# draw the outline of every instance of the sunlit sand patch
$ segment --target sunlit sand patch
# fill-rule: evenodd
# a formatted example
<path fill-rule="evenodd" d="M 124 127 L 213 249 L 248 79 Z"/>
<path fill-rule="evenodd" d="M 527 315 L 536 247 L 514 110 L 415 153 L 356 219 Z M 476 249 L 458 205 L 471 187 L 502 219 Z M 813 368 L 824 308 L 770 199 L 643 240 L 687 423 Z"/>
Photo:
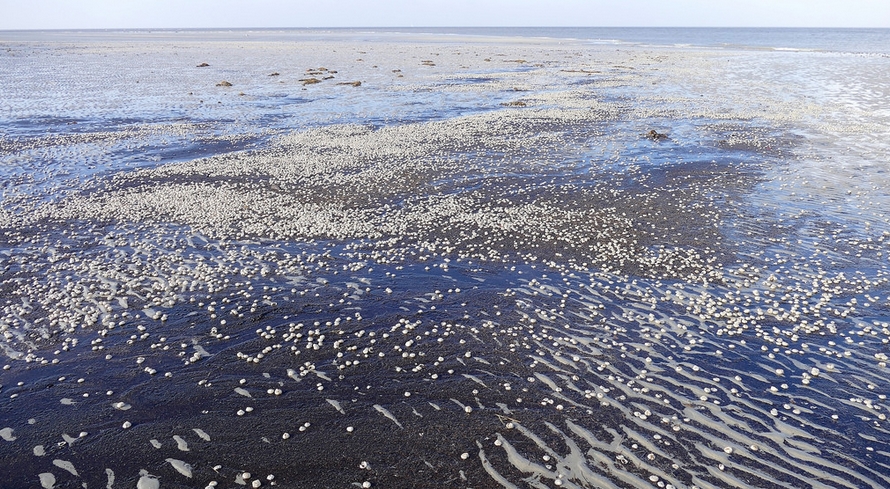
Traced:
<path fill-rule="evenodd" d="M 345 411 L 339 401 L 330 399 L 326 399 L 327 402 L 335 409 L 342 414 L 346 414 Z"/>
<path fill-rule="evenodd" d="M 171 464 L 176 471 L 188 478 L 192 478 L 192 472 L 193 470 L 190 464 L 177 459 L 169 458 L 165 460 Z"/>
<path fill-rule="evenodd" d="M 51 473 L 39 473 L 39 479 L 41 486 L 45 489 L 52 489 L 56 481 L 55 476 Z"/>
<path fill-rule="evenodd" d="M 188 444 L 185 439 L 184 439 L 178 435 L 174 435 L 173 438 L 175 442 L 176 440 L 178 450 L 186 452 L 190 451 L 189 450 Z"/>
<path fill-rule="evenodd" d="M 194 428 L 193 431 L 203 440 L 208 442 L 211 441 L 211 438 L 209 434 L 208 434 L 204 431 L 198 428 Z"/>
<path fill-rule="evenodd" d="M 140 476 L 136 485 L 137 489 L 157 489 L 161 488 L 160 481 L 157 477 L 149 474 L 146 470 L 140 471 Z"/>
<path fill-rule="evenodd" d="M 394 423 L 400 428 L 405 429 L 401 424 L 391 412 L 378 404 L 374 404 L 374 409 Z"/>
<path fill-rule="evenodd" d="M 58 459 L 53 459 L 53 465 L 70 473 L 75 476 L 78 476 L 77 470 L 75 468 L 73 464 L 69 461 Z"/>

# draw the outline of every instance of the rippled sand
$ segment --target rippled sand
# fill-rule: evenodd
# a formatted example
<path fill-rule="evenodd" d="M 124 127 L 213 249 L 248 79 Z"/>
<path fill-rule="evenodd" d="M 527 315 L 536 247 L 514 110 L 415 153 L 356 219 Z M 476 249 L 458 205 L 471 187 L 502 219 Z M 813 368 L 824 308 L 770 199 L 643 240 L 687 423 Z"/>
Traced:
<path fill-rule="evenodd" d="M 221 34 L 168 33 L 160 36 L 0 42 L 3 201 L 0 211 L 1 329 L 6 360 L 0 378 L 0 479 L 21 487 L 214 487 L 883 487 L 890 485 L 887 413 L 888 273 L 887 127 L 885 57 L 836 53 L 602 47 L 565 40 L 339 33 L 256 40 Z"/>

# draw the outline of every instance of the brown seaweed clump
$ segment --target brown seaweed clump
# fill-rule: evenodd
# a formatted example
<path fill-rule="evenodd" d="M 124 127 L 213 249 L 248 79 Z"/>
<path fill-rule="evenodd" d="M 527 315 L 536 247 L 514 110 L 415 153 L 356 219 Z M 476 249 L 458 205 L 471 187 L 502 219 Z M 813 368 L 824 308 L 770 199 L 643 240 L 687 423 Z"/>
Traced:
<path fill-rule="evenodd" d="M 340 85 L 347 85 L 355 87 L 357 87 L 361 86 L 362 82 L 360 81 L 355 81 L 351 82 L 341 82 L 337 84 Z"/>
<path fill-rule="evenodd" d="M 330 69 L 324 67 L 321 67 L 317 68 L 310 68 L 305 71 L 309 75 L 313 75 L 313 76 L 327 73 L 331 74 L 335 74 L 338 72 L 334 70 L 328 70 Z"/>
<path fill-rule="evenodd" d="M 654 141 L 660 141 L 665 140 L 669 138 L 667 134 L 657 132 L 657 131 L 653 129 L 646 133 L 646 137 Z"/>
<path fill-rule="evenodd" d="M 207 64 L 209 63 L 203 62 L 196 66 L 197 67 L 208 67 L 211 65 Z"/>
<path fill-rule="evenodd" d="M 233 84 L 229 82 L 224 80 L 216 84 L 216 86 L 221 87 L 231 87 L 232 85 Z"/>

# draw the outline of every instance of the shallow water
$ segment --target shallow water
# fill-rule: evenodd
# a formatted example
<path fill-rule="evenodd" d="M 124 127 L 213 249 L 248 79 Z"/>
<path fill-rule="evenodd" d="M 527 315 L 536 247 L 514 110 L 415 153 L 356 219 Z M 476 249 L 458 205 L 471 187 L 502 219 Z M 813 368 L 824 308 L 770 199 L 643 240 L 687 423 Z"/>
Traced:
<path fill-rule="evenodd" d="M 890 459 L 886 426 L 888 317 L 887 116 L 881 105 L 886 58 L 840 53 L 600 45 L 556 39 L 335 32 L 235 40 L 230 33 L 66 33 L 64 39 L 4 41 L 0 163 L 3 173 L 0 256 L 5 364 L 0 384 L 0 487 L 131 487 L 157 479 L 162 487 L 362 486 L 383 487 L 885 487 Z M 306 86 L 301 78 L 335 76 Z"/>

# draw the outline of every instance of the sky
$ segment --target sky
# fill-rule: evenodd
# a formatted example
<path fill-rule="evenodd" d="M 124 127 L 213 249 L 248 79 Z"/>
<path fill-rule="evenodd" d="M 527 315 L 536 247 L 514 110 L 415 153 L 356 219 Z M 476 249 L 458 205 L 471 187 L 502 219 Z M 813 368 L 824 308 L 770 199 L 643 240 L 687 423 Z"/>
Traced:
<path fill-rule="evenodd" d="M 890 0 L 376 0 L 0 0 L 0 30 L 37 29 L 190 28 L 309 27 L 462 26 L 638 26 L 721 27 L 890 27 Z"/>

